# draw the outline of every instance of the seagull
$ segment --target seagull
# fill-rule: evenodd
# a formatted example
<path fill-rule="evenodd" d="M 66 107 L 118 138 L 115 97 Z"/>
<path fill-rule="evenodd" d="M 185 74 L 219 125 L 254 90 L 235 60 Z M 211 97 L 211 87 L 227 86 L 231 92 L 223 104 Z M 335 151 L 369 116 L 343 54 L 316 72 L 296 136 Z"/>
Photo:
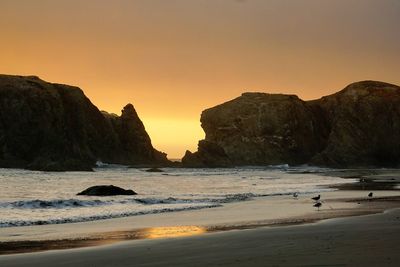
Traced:
<path fill-rule="evenodd" d="M 321 196 L 319 194 L 317 197 L 313 197 L 312 200 L 317 201 L 319 201 Z"/>
<path fill-rule="evenodd" d="M 298 197 L 298 192 L 294 192 L 293 194 L 293 198 L 297 199 Z"/>
<path fill-rule="evenodd" d="M 318 202 L 316 203 L 312 206 L 317 207 L 318 212 L 319 210 L 322 205 L 322 203 L 320 202 Z"/>
<path fill-rule="evenodd" d="M 373 196 L 373 192 L 370 192 L 368 195 L 369 198 L 372 198 Z"/>

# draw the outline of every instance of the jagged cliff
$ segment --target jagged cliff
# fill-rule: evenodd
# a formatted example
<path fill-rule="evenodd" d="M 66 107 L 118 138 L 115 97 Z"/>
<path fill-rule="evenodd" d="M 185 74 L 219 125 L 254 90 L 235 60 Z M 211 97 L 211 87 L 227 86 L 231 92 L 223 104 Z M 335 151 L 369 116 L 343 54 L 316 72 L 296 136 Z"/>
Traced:
<path fill-rule="evenodd" d="M 129 104 L 123 109 L 121 116 L 113 115 L 99 111 L 84 94 L 81 89 L 71 86 L 46 82 L 34 76 L 22 76 L 0 75 L 0 167 L 13 167 L 40 170 L 52 170 L 56 171 L 71 170 L 90 170 L 98 160 L 108 163 L 136 165 L 158 165 L 169 164 L 165 154 L 158 151 L 153 148 L 149 137 L 133 106 Z"/>
<path fill-rule="evenodd" d="M 187 151 L 182 161 L 184 166 L 203 167 L 229 166 L 236 165 L 305 164 L 338 167 L 393 166 L 400 166 L 400 86 L 374 81 L 365 81 L 352 84 L 335 94 L 312 101 L 303 101 L 296 96 L 275 94 L 257 93 L 244 93 L 240 97 L 204 111 L 201 116 L 201 123 L 206 135 L 205 140 L 200 141 L 198 151 L 194 153 Z"/>

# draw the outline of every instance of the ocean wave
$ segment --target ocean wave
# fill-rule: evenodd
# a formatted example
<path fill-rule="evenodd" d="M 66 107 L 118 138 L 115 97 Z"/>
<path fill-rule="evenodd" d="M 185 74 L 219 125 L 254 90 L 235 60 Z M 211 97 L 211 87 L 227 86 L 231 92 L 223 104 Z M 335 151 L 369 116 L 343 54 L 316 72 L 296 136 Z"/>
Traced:
<path fill-rule="evenodd" d="M 165 208 L 156 209 L 147 211 L 130 211 L 118 213 L 106 214 L 101 214 L 90 216 L 77 216 L 66 218 L 57 218 L 45 220 L 8 220 L 10 221 L 0 219 L 0 228 L 9 227 L 24 226 L 37 225 L 56 224 L 73 223 L 91 221 L 107 219 L 116 218 L 135 216 L 151 214 L 163 213 L 170 212 L 176 212 L 188 210 L 196 210 L 200 209 L 220 207 L 220 204 L 205 204 L 203 205 L 191 206 L 187 207 Z"/>
<path fill-rule="evenodd" d="M 193 203 L 188 199 L 178 199 L 171 197 L 167 197 L 169 198 L 146 198 L 134 199 L 135 202 L 145 205 L 166 204 L 170 204 L 187 203 Z"/>
<path fill-rule="evenodd" d="M 293 191 L 290 192 L 261 194 L 247 193 L 230 194 L 221 196 L 198 198 L 185 198 L 163 197 L 134 198 L 103 200 L 81 200 L 77 199 L 37 200 L 31 200 L 0 203 L 0 207 L 15 209 L 31 209 L 32 211 L 36 209 L 56 209 L 61 211 L 62 208 L 70 209 L 111 205 L 110 207 L 104 210 L 100 207 L 95 213 L 95 215 L 77 215 L 69 217 L 59 217 L 56 212 L 52 218 L 40 220 L 35 220 L 23 219 L 19 220 L 14 218 L 0 218 L 0 227 L 26 226 L 31 225 L 56 224 L 70 223 L 90 221 L 106 219 L 151 214 L 171 212 L 176 212 L 188 210 L 196 210 L 200 209 L 220 207 L 227 203 L 246 201 L 259 197 L 292 195 Z M 298 192 L 301 194 L 328 191 L 332 191 L 332 189 L 323 189 L 322 188 Z M 109 213 L 112 209 L 113 205 L 127 205 L 123 211 Z M 139 210 L 131 205 L 139 205 L 148 206 L 143 210 Z"/>
<path fill-rule="evenodd" d="M 240 194 L 235 194 L 227 195 L 219 197 L 211 198 L 194 198 L 190 199 L 169 197 L 167 198 L 147 198 L 133 199 L 137 202 L 144 205 L 168 204 L 183 204 L 206 203 L 227 203 L 250 200 L 252 197 L 262 196 L 251 193 L 242 193 Z"/>
<path fill-rule="evenodd" d="M 180 204 L 223 203 L 227 203 L 247 200 L 257 195 L 249 193 L 247 194 L 239 194 L 229 195 L 213 198 L 176 198 L 172 197 L 162 198 L 133 198 L 102 200 L 96 199 L 92 200 L 72 199 L 64 199 L 42 200 L 38 199 L 32 200 L 25 200 L 0 203 L 0 208 L 19 209 L 63 209 L 70 208 L 93 207 L 97 207 L 109 205 L 119 205 L 117 204 L 126 205 L 134 204 L 143 205 L 173 205 Z"/>
<path fill-rule="evenodd" d="M 0 203 L 0 208 L 6 208 L 29 209 L 60 209 L 74 207 L 91 207 L 98 206 L 109 205 L 113 204 L 113 201 L 91 200 L 67 199 L 43 200 L 35 199 L 37 200 L 26 200 L 22 201 L 6 202 Z"/>
<path fill-rule="evenodd" d="M 228 168 L 211 168 L 213 169 L 207 168 L 183 168 L 178 170 L 176 169 L 172 169 L 166 168 L 164 173 L 161 174 L 163 175 L 181 177 L 201 177 L 216 176 L 233 175 L 237 175 L 240 171 L 234 168 L 226 169 Z"/>
<path fill-rule="evenodd" d="M 189 204 L 223 204 L 235 202 L 247 201 L 259 197 L 278 196 L 291 195 L 295 192 L 300 192 L 301 194 L 325 191 L 330 191 L 333 189 L 323 189 L 319 188 L 319 189 L 304 191 L 292 190 L 288 192 L 262 194 L 248 193 L 229 194 L 220 196 L 210 197 L 187 198 L 161 197 L 135 198 L 113 199 L 104 200 L 96 199 L 87 200 L 83 199 L 64 199 L 42 200 L 38 199 L 32 200 L 25 200 L 9 202 L 0 202 L 0 208 L 19 209 L 60 209 L 73 208 L 96 207 L 112 205 L 129 205 L 133 204 L 146 205 L 166 205 Z"/>
<path fill-rule="evenodd" d="M 133 198 L 102 200 L 96 199 L 92 200 L 72 199 L 64 199 L 42 200 L 38 199 L 32 200 L 25 200 L 9 202 L 4 202 L 0 203 L 0 208 L 19 209 L 63 209 L 70 208 L 93 207 L 97 207 L 109 205 L 119 205 L 117 204 L 126 205 L 134 204 L 145 205 L 162 205 L 191 204 L 196 204 L 227 203 L 247 200 L 257 195 L 249 193 L 245 194 L 237 194 L 229 195 L 213 198 L 176 198 L 172 197 L 162 198 Z"/>
<path fill-rule="evenodd" d="M 268 165 L 268 168 L 271 169 L 286 170 L 288 170 L 290 168 L 289 164 L 281 164 L 277 165 Z"/>
<path fill-rule="evenodd" d="M 294 192 L 289 192 L 287 193 L 274 193 L 264 194 L 246 193 L 230 194 L 222 196 L 211 197 L 203 198 L 175 198 L 171 197 L 165 198 L 146 198 L 134 199 L 134 201 L 144 205 L 170 204 L 184 204 L 207 203 L 215 203 L 222 204 L 236 202 L 247 201 L 259 197 L 275 196 L 282 195 L 290 195 Z"/>
<path fill-rule="evenodd" d="M 101 170 L 104 169 L 128 169 L 129 166 L 120 164 L 115 164 L 105 163 L 101 161 L 97 161 L 95 164 L 95 169 Z"/>

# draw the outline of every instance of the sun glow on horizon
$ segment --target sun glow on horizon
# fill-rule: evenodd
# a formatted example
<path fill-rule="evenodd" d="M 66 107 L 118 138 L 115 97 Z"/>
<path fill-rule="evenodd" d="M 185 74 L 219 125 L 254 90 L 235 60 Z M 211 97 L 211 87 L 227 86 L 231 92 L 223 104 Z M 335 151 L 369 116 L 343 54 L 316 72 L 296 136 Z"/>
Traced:
<path fill-rule="evenodd" d="M 202 139 L 204 139 L 204 132 L 200 126 L 200 122 L 186 119 L 173 119 L 151 118 L 144 118 L 143 121 L 147 132 L 150 136 L 153 146 L 158 150 L 167 153 L 169 159 L 180 159 L 183 157 L 186 150 L 195 151 L 197 150 L 197 142 Z"/>

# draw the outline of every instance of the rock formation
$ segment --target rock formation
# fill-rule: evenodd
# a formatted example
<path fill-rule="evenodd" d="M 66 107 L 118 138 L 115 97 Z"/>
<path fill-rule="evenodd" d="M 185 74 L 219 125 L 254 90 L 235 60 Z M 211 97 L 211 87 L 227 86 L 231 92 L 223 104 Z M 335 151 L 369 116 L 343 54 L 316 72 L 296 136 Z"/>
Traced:
<path fill-rule="evenodd" d="M 342 166 L 353 167 L 363 166 L 392 167 L 396 167 L 400 165 L 400 87 L 390 84 L 380 82 L 368 81 L 352 84 L 336 94 L 322 98 L 317 101 L 310 101 L 310 105 L 317 109 L 316 116 L 321 116 L 326 123 L 326 129 L 329 134 L 326 139 L 327 140 L 323 150 L 312 158 L 312 163 L 319 165 L 324 165 L 338 167 Z"/>
<path fill-rule="evenodd" d="M 20 76 L 0 75 L 0 167 L 9 167 L 56 171 L 73 170 L 91 170 L 97 160 L 107 163 L 135 165 L 162 165 L 169 164 L 165 154 L 154 149 L 142 123 L 132 105 L 128 104 L 123 110 L 121 116 L 113 115 L 99 111 L 84 94 L 81 89 L 72 86 L 49 83 L 34 76 Z"/>
<path fill-rule="evenodd" d="M 199 142 L 198 152 L 192 153 L 188 151 L 182 160 L 183 166 L 204 167 L 231 166 L 235 165 L 308 164 L 337 167 L 394 166 L 400 166 L 400 87 L 390 84 L 372 81 L 365 81 L 352 84 L 335 94 L 311 101 L 303 101 L 296 96 L 275 94 L 257 93 L 244 93 L 240 97 L 204 111 L 201 116 L 201 123 L 206 135 L 206 139 Z"/>
<path fill-rule="evenodd" d="M 149 172 L 154 172 L 159 173 L 160 172 L 164 172 L 164 171 L 158 168 L 152 167 L 154 168 L 151 168 L 144 171 Z"/>
<path fill-rule="evenodd" d="M 97 186 L 93 186 L 88 188 L 77 194 L 77 195 L 94 196 L 106 196 L 125 195 L 137 195 L 137 193 L 132 190 L 126 190 L 122 188 L 112 185 L 101 185 Z"/>

